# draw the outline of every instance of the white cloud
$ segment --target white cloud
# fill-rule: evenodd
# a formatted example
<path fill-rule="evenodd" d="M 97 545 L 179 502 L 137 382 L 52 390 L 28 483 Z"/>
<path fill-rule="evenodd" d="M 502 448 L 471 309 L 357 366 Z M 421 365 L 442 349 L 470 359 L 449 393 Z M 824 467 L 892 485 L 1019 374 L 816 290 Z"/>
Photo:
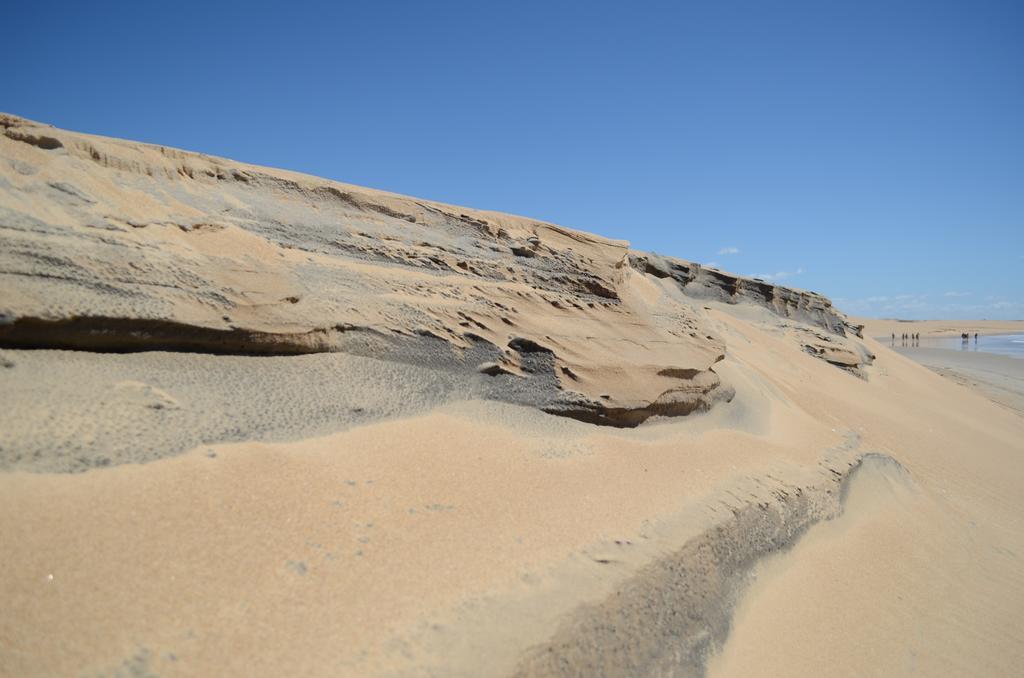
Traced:
<path fill-rule="evenodd" d="M 991 295 L 984 297 L 985 303 L 973 302 L 969 299 L 962 299 L 969 294 L 956 292 L 952 295 L 946 294 L 901 294 L 886 296 L 875 296 L 857 299 L 844 299 L 841 305 L 843 311 L 856 315 L 865 315 L 875 317 L 895 317 L 907 319 L 1007 319 L 1024 317 L 1024 302 Z"/>
<path fill-rule="evenodd" d="M 944 297 L 956 298 L 960 298 L 970 296 L 971 293 L 967 292 L 948 291 L 944 293 Z"/>
<path fill-rule="evenodd" d="M 804 269 L 800 267 L 793 271 L 781 271 L 769 274 L 761 274 L 750 277 L 758 278 L 770 282 L 779 281 L 799 275 L 804 273 Z"/>
<path fill-rule="evenodd" d="M 731 246 L 727 247 L 723 247 L 718 251 L 718 255 L 728 255 L 739 254 L 740 250 L 736 247 Z"/>

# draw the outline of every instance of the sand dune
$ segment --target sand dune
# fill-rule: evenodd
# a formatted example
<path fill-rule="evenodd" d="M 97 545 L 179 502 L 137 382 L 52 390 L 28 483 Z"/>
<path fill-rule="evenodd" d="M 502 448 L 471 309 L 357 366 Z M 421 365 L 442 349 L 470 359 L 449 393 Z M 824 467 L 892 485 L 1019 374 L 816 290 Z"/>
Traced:
<path fill-rule="evenodd" d="M 821 296 L 740 278 L 687 262 L 629 251 L 627 244 L 525 218 L 449 206 L 176 150 L 67 132 L 5 115 L 3 123 L 4 243 L 0 269 L 5 284 L 0 341 L 8 346 L 91 349 L 104 351 L 181 350 L 213 353 L 279 355 L 332 351 L 481 372 L 494 377 L 493 391 L 508 399 L 598 423 L 634 425 L 653 415 L 687 414 L 731 397 L 712 367 L 725 353 L 693 299 L 750 300 L 781 316 L 802 322 L 800 341 L 823 358 L 852 369 L 870 360 L 859 343 L 843 341 L 855 329 Z"/>
<path fill-rule="evenodd" d="M 544 222 L 435 203 L 177 150 L 78 134 L 3 115 L 0 147 L 0 557 L 0 675 L 1014 675 L 1024 650 L 1024 492 L 1024 421 L 1018 413 L 895 352 L 817 294 L 770 285 Z"/>

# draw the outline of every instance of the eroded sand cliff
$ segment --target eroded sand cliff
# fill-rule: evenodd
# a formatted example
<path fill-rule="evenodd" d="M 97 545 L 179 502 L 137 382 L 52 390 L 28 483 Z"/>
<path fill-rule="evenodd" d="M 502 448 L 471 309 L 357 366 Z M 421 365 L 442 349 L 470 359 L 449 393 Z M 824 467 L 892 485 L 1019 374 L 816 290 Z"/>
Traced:
<path fill-rule="evenodd" d="M 219 675 L 700 675 L 749 673 L 750 661 L 834 675 L 898 674 L 911 651 L 929 674 L 956 673 L 966 656 L 989 675 L 1011 675 L 1022 650 L 1024 419 L 867 339 L 824 297 L 629 248 L 628 244 L 526 218 L 456 207 L 157 146 L 73 133 L 8 115 L 0 117 L 0 419 L 0 674 Z M 826 573 L 844 567 L 858 577 L 857 601 L 825 619 L 801 612 L 843 591 Z M 817 599 L 801 603 L 799 585 L 751 582 L 768 556 L 785 572 L 798 572 Z M 876 632 L 900 642 L 877 642 L 867 664 L 856 648 Z M 770 635 L 762 628 L 766 602 L 787 624 Z M 841 564 L 822 556 L 822 538 L 843 546 Z M 821 633 L 855 617 L 846 635 Z M 741 622 L 730 645 L 734 610 L 742 600 Z"/>
<path fill-rule="evenodd" d="M 728 274 L 693 263 L 630 251 L 627 244 L 529 219 L 444 205 L 181 151 L 67 132 L 3 115 L 3 237 L 0 345 L 32 348 L 77 348 L 98 351 L 174 350 L 241 355 L 283 355 L 332 351 L 489 374 L 496 381 L 488 390 L 498 397 L 597 423 L 632 427 L 652 415 L 684 415 L 732 396 L 713 368 L 727 348 L 708 325 L 701 300 L 755 304 L 793 322 L 793 331 L 811 353 L 853 371 L 871 360 L 868 352 L 849 336 L 860 334 L 823 297 Z"/>

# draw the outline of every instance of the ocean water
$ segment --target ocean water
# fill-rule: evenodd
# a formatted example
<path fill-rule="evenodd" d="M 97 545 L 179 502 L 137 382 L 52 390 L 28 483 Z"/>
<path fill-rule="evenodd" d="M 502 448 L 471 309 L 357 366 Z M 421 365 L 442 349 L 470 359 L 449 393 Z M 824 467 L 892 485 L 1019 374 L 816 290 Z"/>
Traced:
<path fill-rule="evenodd" d="M 1024 359 L 1024 334 L 988 335 L 979 335 L 976 342 L 973 333 L 965 343 L 960 337 L 933 338 L 922 337 L 919 344 L 920 348 L 941 348 L 953 350 L 973 351 L 999 354 Z M 896 348 L 905 347 L 898 336 L 895 343 Z M 910 347 L 909 341 L 906 347 Z"/>

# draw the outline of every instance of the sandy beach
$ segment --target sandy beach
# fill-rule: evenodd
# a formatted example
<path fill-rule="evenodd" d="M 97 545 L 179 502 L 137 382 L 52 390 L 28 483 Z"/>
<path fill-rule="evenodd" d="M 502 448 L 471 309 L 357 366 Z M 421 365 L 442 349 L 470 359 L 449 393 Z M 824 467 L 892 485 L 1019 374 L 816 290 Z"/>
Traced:
<path fill-rule="evenodd" d="M 990 399 L 1018 413 L 1024 413 L 1024 360 L 1007 354 L 1005 345 L 992 349 L 992 338 L 1024 336 L 1024 321 L 991 321 L 987 320 L 967 321 L 906 321 L 857 319 L 864 327 L 865 334 L 877 338 L 879 342 L 925 366 L 957 383 L 980 392 Z M 919 340 L 903 341 L 904 333 L 919 335 Z M 964 334 L 968 335 L 967 342 L 961 342 L 960 337 Z M 980 347 L 976 335 L 983 338 Z"/>
<path fill-rule="evenodd" d="M 898 339 L 903 333 L 917 333 L 924 337 L 959 337 L 962 333 L 988 335 L 1011 334 L 1024 334 L 1024 320 L 910 320 L 854 318 L 855 322 L 864 325 L 864 334 L 881 340 L 887 339 L 894 333 Z"/>
<path fill-rule="evenodd" d="M 1024 414 L 1024 359 L 986 353 L 922 347 L 896 350 L 957 383 L 980 392 L 990 399 L 1020 414 Z"/>
<path fill-rule="evenodd" d="M 0 186 L 0 601 L 0 675 L 479 676 L 1017 675 L 1024 652 L 1024 362 L 1013 357 L 888 345 L 891 324 L 850 319 L 823 296 L 629 248 L 630 244 L 527 218 L 448 205 L 173 149 L 66 131 L 2 115 Z M 905 329 L 939 337 L 962 326 L 937 320 Z M 1021 331 L 1020 323 L 963 323 L 990 333 Z"/>

